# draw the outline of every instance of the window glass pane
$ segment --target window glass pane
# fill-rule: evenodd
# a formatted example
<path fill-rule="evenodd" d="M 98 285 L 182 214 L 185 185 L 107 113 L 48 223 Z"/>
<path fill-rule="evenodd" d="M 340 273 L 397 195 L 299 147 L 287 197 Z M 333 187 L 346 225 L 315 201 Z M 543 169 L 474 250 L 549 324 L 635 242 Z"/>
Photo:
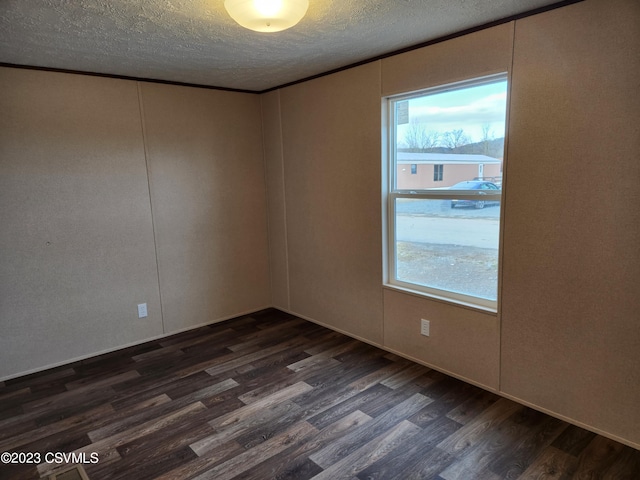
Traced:
<path fill-rule="evenodd" d="M 400 190 L 446 188 L 462 180 L 486 179 L 495 183 L 501 182 L 504 141 L 507 86 L 506 79 L 495 82 L 416 96 L 395 102 L 395 118 L 396 164 L 394 188 Z"/>
<path fill-rule="evenodd" d="M 497 297 L 497 276 L 500 210 L 500 202 L 484 202 L 480 204 L 469 201 L 463 205 L 461 201 L 451 200 L 432 200 L 397 198 L 395 202 L 396 280 L 432 288 L 495 301 Z"/>
<path fill-rule="evenodd" d="M 497 298 L 500 217 L 507 92 L 506 74 L 408 94 L 391 99 L 390 178 L 389 212 L 392 229 L 389 233 L 389 282 L 398 286 L 495 309 Z"/>

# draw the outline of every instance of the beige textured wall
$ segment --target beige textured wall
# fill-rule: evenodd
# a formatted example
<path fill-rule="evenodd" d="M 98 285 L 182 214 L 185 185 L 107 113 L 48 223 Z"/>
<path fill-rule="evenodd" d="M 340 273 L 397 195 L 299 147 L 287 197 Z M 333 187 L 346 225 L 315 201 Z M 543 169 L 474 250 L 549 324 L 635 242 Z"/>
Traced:
<path fill-rule="evenodd" d="M 380 64 L 376 62 L 280 90 L 287 228 L 291 311 L 374 343 L 382 342 L 381 235 L 380 189 L 381 184 L 380 151 Z"/>
<path fill-rule="evenodd" d="M 514 23 L 513 22 L 483 30 L 426 47 L 390 57 L 382 60 L 382 96 L 388 96 L 456 82 L 508 71 L 510 65 Z"/>
<path fill-rule="evenodd" d="M 640 208 L 640 161 L 640 80 L 640 3 L 633 0 L 588 0 L 581 3 L 518 21 L 516 29 L 505 211 L 501 386 L 505 393 L 640 445 Z"/>
<path fill-rule="evenodd" d="M 384 344 L 388 347 L 472 382 L 494 390 L 499 388 L 499 348 L 500 334 L 499 317 L 495 314 L 478 311 L 388 289 L 385 293 L 384 312 Z M 382 95 L 394 94 L 437 86 L 498 73 L 509 72 L 511 67 L 514 24 L 509 23 L 382 60 Z M 433 329 L 429 338 L 420 335 L 420 318 L 431 320 Z"/>
<path fill-rule="evenodd" d="M 269 285 L 265 181 L 260 118 L 260 98 L 256 95 L 146 83 L 141 83 L 145 130 L 165 329 L 170 332 L 208 323 L 242 313 L 255 311 L 271 305 Z"/>
<path fill-rule="evenodd" d="M 6 68 L 0 68 L 0 246 L 0 378 L 36 369 L 162 334 L 162 327 L 152 224 L 136 82 Z M 136 304 L 147 302 L 149 317 L 138 320 Z"/>
<path fill-rule="evenodd" d="M 268 270 L 266 201 L 259 96 L 22 69 L 0 68 L 0 275 L 0 379 L 13 376 L 255 310 L 271 305 Z M 138 320 L 136 304 L 147 302 L 149 317 Z"/>
<path fill-rule="evenodd" d="M 281 119 L 280 110 L 280 91 L 275 91 L 261 96 L 265 169 L 268 198 L 268 224 L 271 293 L 273 306 L 285 310 L 290 310 L 289 297 L 289 282 L 287 248 L 286 207 L 284 181 L 284 172 Z"/>
<path fill-rule="evenodd" d="M 434 301 L 423 297 L 387 289 L 384 293 L 384 311 L 385 315 L 384 346 L 393 351 L 451 374 L 457 377 L 492 390 L 498 390 L 499 366 L 499 323 L 496 315 L 465 308 L 447 303 Z M 419 335 L 421 319 L 429 320 L 430 324 L 430 337 Z"/>

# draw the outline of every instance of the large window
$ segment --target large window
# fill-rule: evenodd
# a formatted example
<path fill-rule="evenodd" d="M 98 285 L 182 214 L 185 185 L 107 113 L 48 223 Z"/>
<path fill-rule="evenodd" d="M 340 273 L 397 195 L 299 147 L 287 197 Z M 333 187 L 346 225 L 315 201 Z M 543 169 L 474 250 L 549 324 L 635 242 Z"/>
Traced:
<path fill-rule="evenodd" d="M 388 227 L 387 254 L 387 284 L 458 302 L 495 310 L 497 306 L 500 219 L 507 91 L 507 80 L 504 74 L 387 98 L 386 102 L 389 128 L 388 176 L 386 223 Z M 408 175 L 407 164 L 432 165 L 433 175 Z"/>

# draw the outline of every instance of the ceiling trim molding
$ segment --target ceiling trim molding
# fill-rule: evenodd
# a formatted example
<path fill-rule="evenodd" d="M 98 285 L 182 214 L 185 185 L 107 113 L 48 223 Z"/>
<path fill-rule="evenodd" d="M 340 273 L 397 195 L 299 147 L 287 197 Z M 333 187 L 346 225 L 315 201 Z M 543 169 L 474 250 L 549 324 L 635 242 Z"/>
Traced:
<path fill-rule="evenodd" d="M 558 2 L 484 24 L 441 37 L 370 58 L 328 71 L 259 91 L 197 84 L 166 80 L 126 76 L 114 74 L 80 71 L 48 67 L 24 65 L 0 62 L 0 67 L 5 67 L 83 75 L 143 82 L 217 90 L 241 93 L 261 94 L 270 92 L 326 76 L 393 56 L 439 43 L 490 28 L 507 23 L 567 6 L 585 1 L 583 0 L 563 0 Z"/>
<path fill-rule="evenodd" d="M 151 83 L 200 88 L 214 90 L 219 90 L 232 92 L 258 94 L 262 93 L 261 91 L 238 89 L 227 87 L 212 86 L 206 85 L 158 79 L 136 77 L 113 74 L 84 71 L 27 65 L 16 64 L 0 62 L 0 67 L 4 67 L 61 73 L 100 77 L 125 80 Z"/>
<path fill-rule="evenodd" d="M 436 44 L 493 27 L 535 15 L 585 1 L 583 0 L 563 0 L 556 3 L 494 21 L 424 42 L 387 53 L 328 71 L 257 92 L 261 94 L 302 83 L 346 70 L 390 57 Z"/>

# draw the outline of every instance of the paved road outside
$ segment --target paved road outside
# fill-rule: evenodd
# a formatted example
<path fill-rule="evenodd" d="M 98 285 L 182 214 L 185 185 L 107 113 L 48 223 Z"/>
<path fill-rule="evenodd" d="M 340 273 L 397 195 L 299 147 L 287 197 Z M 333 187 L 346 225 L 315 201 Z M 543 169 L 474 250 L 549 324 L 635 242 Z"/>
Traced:
<path fill-rule="evenodd" d="M 396 235 L 398 241 L 420 243 L 463 246 L 498 249 L 499 221 L 499 214 L 500 210 L 498 206 L 488 206 L 483 209 L 467 208 L 450 208 L 450 202 L 446 200 L 399 200 L 396 209 Z"/>
<path fill-rule="evenodd" d="M 438 218 L 422 216 L 398 215 L 396 221 L 397 241 L 463 246 L 498 249 L 499 220 L 477 219 Z"/>
<path fill-rule="evenodd" d="M 478 209 L 471 207 L 460 207 L 450 208 L 451 204 L 449 200 L 426 200 L 398 199 L 396 209 L 398 214 L 424 215 L 433 216 L 442 216 L 453 217 L 499 219 L 500 213 L 500 209 L 498 205 L 487 206 L 482 209 Z"/>

